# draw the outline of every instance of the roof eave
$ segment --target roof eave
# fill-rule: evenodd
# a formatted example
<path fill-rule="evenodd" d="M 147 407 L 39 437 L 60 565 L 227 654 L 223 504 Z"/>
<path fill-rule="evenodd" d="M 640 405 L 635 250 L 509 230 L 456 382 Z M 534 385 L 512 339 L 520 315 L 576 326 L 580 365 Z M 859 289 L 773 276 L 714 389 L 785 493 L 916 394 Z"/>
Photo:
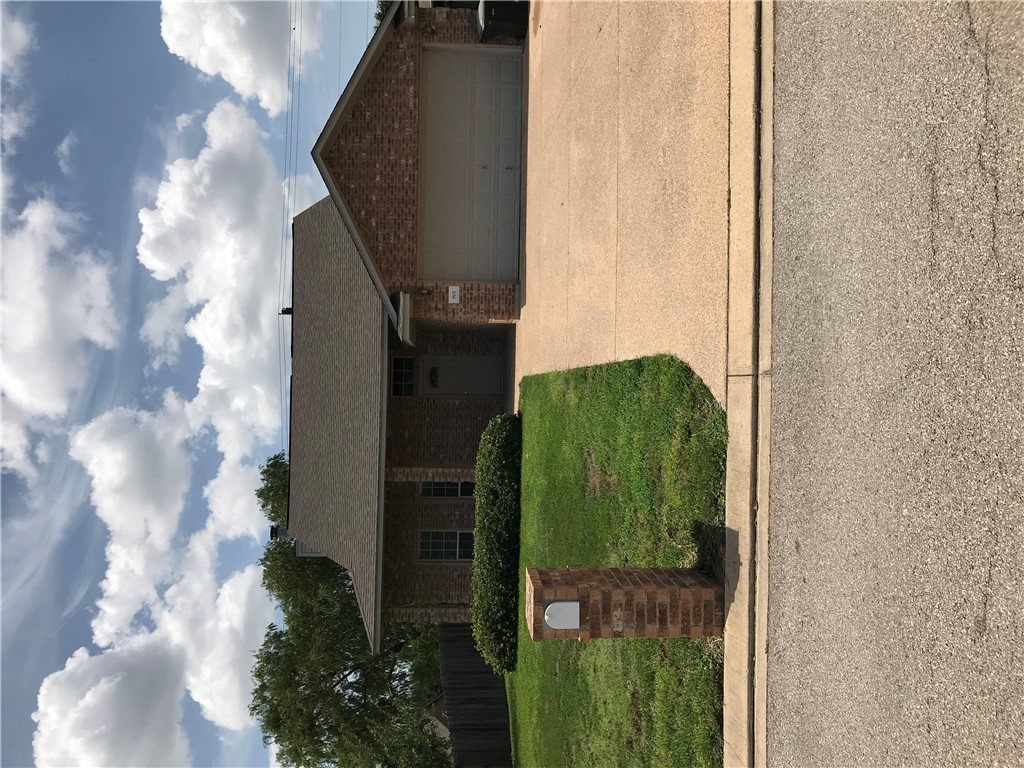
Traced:
<path fill-rule="evenodd" d="M 354 222 L 350 212 L 329 174 L 323 161 L 318 155 L 314 154 L 314 161 L 321 173 L 330 195 L 338 210 L 354 242 L 356 249 L 381 300 L 386 315 L 397 329 L 399 324 L 398 314 L 392 304 L 376 266 L 366 247 Z"/>
<path fill-rule="evenodd" d="M 379 653 L 382 634 L 382 585 L 384 530 L 385 472 L 387 393 L 387 373 L 389 365 L 388 354 L 388 326 L 386 318 L 382 323 L 381 346 L 381 377 L 380 401 L 379 462 L 376 556 L 375 569 L 375 593 L 370 641 L 372 654 Z"/>

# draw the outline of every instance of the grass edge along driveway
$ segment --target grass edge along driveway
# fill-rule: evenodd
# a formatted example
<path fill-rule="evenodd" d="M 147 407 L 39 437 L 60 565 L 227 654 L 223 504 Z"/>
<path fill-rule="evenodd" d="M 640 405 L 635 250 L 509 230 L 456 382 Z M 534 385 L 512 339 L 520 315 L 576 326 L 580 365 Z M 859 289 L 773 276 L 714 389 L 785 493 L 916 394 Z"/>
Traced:
<path fill-rule="evenodd" d="M 721 578 L 724 523 L 724 477 L 727 435 L 725 413 L 690 367 L 672 356 L 655 357 L 527 377 L 521 383 L 520 412 L 523 420 L 522 511 L 519 597 L 525 594 L 523 567 L 670 566 L 699 568 Z M 515 764 L 522 766 L 720 766 L 722 762 L 722 640 L 658 639 L 533 642 L 527 633 L 520 602 L 517 670 L 506 677 Z"/>

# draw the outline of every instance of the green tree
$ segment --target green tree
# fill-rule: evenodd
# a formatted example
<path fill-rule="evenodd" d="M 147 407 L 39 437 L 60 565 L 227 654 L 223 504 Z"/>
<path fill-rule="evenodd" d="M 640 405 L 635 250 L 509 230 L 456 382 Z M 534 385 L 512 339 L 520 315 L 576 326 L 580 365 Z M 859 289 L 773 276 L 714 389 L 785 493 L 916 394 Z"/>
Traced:
<path fill-rule="evenodd" d="M 377 0 L 375 13 L 374 16 L 376 22 L 375 29 L 379 27 L 380 24 L 383 20 L 390 8 L 392 0 Z"/>
<path fill-rule="evenodd" d="M 432 702 L 442 690 L 440 678 L 439 659 L 439 646 L 437 625 L 429 623 L 406 625 L 410 629 L 406 644 L 399 655 L 400 660 L 409 665 L 410 681 L 410 696 L 413 701 L 425 706 Z"/>
<path fill-rule="evenodd" d="M 268 458 L 266 464 L 260 467 L 260 474 L 262 483 L 256 494 L 260 507 L 270 522 L 280 526 L 286 526 L 288 514 L 289 482 L 289 462 L 283 451 Z"/>
<path fill-rule="evenodd" d="M 422 705 L 435 674 L 436 651 L 431 659 L 429 634 L 420 625 L 396 624 L 385 626 L 381 652 L 372 655 L 348 572 L 326 557 L 296 557 L 293 541 L 279 539 L 269 542 L 261 559 L 264 586 L 281 607 L 286 626 L 269 626 L 253 667 L 254 686 L 250 711 L 261 725 L 266 743 L 276 742 L 282 765 L 309 766 L 442 766 L 451 764 L 445 744 L 428 725 L 428 713 Z M 282 452 L 269 458 L 261 472 L 264 484 L 257 493 L 261 507 L 272 522 L 284 523 L 282 511 L 287 509 L 288 461 Z"/>

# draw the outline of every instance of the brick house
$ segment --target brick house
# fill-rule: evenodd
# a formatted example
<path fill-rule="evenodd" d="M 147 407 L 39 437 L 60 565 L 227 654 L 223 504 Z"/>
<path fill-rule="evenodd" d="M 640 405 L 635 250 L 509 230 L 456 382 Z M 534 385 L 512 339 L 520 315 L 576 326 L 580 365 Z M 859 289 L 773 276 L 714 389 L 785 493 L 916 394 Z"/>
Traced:
<path fill-rule="evenodd" d="M 312 154 L 331 195 L 294 218 L 289 531 L 304 543 L 349 569 L 372 648 L 379 649 L 382 621 L 469 622 L 474 466 L 480 434 L 490 418 L 509 409 L 511 394 L 511 355 L 518 300 L 521 190 L 522 48 L 513 41 L 479 44 L 475 11 L 395 2 L 377 30 L 315 146 Z"/>

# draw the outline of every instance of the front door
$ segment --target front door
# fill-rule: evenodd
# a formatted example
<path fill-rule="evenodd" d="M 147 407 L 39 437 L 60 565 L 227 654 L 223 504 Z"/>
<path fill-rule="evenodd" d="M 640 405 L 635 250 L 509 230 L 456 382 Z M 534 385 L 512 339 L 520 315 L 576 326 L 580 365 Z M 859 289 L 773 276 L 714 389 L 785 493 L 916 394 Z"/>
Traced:
<path fill-rule="evenodd" d="M 426 396 L 449 397 L 463 397 L 487 399 L 498 399 L 502 396 L 504 364 L 502 357 L 438 356 L 426 356 L 421 358 L 421 380 L 420 393 Z"/>

